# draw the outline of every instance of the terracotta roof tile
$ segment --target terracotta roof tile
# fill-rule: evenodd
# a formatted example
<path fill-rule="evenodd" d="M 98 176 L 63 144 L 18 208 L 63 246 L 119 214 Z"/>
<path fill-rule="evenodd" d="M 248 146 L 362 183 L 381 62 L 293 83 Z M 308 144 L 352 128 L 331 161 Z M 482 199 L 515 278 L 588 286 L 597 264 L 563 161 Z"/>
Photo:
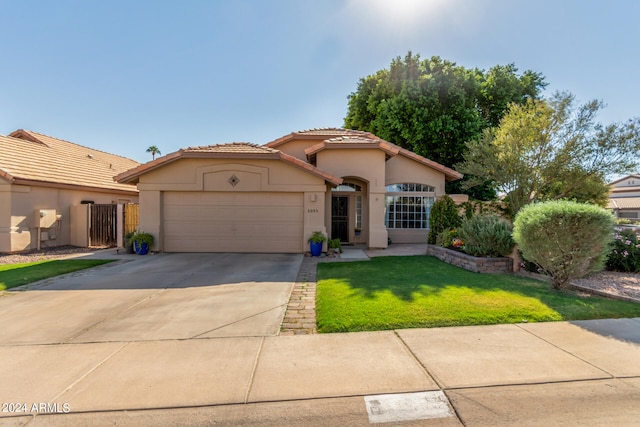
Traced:
<path fill-rule="evenodd" d="M 233 143 L 192 147 L 185 148 L 124 172 L 114 178 L 119 182 L 136 183 L 141 175 L 155 169 L 182 158 L 236 158 L 279 159 L 323 178 L 328 182 L 338 186 L 343 180 L 321 170 L 310 164 L 290 155 L 275 149 L 250 143 L 238 142 Z"/>
<path fill-rule="evenodd" d="M 31 181 L 115 190 L 122 190 L 132 192 L 137 192 L 136 188 L 130 185 L 117 183 L 113 180 L 114 176 L 140 164 L 133 160 L 34 132 L 25 130 L 18 130 L 7 136 L 0 135 L 0 173 L 7 180 L 16 182 L 25 181 Z"/>
<path fill-rule="evenodd" d="M 316 139 L 323 139 L 344 136 L 356 135 L 371 136 L 372 134 L 362 131 L 353 130 L 338 128 L 313 128 L 315 129 L 310 129 L 293 132 L 289 134 L 270 142 L 264 145 L 274 148 L 288 141 L 299 138 Z"/>
<path fill-rule="evenodd" d="M 464 176 L 456 171 L 443 165 L 426 158 L 385 140 L 369 132 L 364 131 L 336 128 L 318 128 L 294 132 L 270 142 L 266 146 L 274 148 L 291 140 L 298 138 L 310 138 L 327 137 L 322 144 L 318 144 L 304 151 L 308 153 L 314 153 L 328 146 L 324 143 L 333 144 L 347 143 L 352 144 L 356 143 L 367 144 L 378 143 L 380 148 L 393 155 L 398 154 L 405 156 L 439 171 L 445 174 L 447 180 L 455 180 L 460 179 Z"/>
<path fill-rule="evenodd" d="M 609 199 L 608 208 L 611 209 L 640 209 L 640 197 L 621 197 L 619 198 L 613 198 Z"/>
<path fill-rule="evenodd" d="M 180 150 L 186 152 L 211 153 L 251 153 L 255 154 L 274 153 L 278 152 L 278 150 L 255 144 L 243 142 L 235 142 L 231 143 L 205 146 L 190 147 Z"/>

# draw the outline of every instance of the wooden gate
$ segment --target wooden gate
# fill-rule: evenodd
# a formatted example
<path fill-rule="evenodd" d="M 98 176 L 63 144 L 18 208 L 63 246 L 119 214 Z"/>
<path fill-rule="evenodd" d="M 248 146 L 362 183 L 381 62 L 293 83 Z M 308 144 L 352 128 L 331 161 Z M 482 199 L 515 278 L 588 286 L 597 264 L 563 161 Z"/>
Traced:
<path fill-rule="evenodd" d="M 139 204 L 132 204 L 125 204 L 123 207 L 123 213 L 124 235 L 123 237 L 128 235 L 128 234 L 136 231 L 138 227 L 139 223 Z"/>
<path fill-rule="evenodd" d="M 117 244 L 117 205 L 113 204 L 90 204 L 90 210 L 89 233 L 89 247 L 115 247 Z"/>

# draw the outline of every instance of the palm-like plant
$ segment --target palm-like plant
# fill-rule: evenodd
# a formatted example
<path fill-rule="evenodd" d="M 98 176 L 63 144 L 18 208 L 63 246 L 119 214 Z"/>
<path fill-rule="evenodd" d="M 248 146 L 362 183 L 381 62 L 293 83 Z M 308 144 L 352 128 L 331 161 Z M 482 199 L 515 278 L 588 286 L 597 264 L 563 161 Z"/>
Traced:
<path fill-rule="evenodd" d="M 154 145 L 152 146 L 151 146 L 145 151 L 152 154 L 152 159 L 155 160 L 155 155 L 160 155 L 161 153 L 158 147 Z"/>

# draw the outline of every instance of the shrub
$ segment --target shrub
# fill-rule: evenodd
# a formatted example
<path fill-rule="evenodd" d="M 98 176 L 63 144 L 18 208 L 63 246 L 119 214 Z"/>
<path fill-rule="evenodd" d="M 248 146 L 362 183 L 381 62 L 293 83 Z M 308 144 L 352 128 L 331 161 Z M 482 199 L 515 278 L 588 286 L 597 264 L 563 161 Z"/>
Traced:
<path fill-rule="evenodd" d="M 489 256 L 496 257 L 509 255 L 512 251 L 515 244 L 512 238 L 512 227 L 507 221 L 493 214 L 479 214 L 463 221 L 459 231 L 461 239 L 464 241 L 464 250 L 469 254 L 475 256 Z"/>
<path fill-rule="evenodd" d="M 463 246 L 463 241 L 459 238 L 458 231 L 454 229 L 446 230 L 439 234 L 438 235 L 436 240 L 436 244 L 443 247 L 448 248 L 452 247 L 459 248 Z"/>
<path fill-rule="evenodd" d="M 606 265 L 607 270 L 627 272 L 640 272 L 640 240 L 635 231 L 628 229 L 621 229 L 617 228 L 614 234 L 612 249 L 607 258 Z"/>
<path fill-rule="evenodd" d="M 442 195 L 434 204 L 430 213 L 428 243 L 431 244 L 435 244 L 440 233 L 447 230 L 457 229 L 461 223 L 461 219 L 454 201 L 447 195 Z"/>
<path fill-rule="evenodd" d="M 565 201 L 553 201 L 527 205 L 519 211 L 515 219 L 513 237 L 526 259 L 540 265 L 551 278 L 553 287 L 559 289 L 571 280 L 602 268 L 612 237 L 611 231 L 615 219 L 612 214 L 603 208 L 594 205 Z"/>

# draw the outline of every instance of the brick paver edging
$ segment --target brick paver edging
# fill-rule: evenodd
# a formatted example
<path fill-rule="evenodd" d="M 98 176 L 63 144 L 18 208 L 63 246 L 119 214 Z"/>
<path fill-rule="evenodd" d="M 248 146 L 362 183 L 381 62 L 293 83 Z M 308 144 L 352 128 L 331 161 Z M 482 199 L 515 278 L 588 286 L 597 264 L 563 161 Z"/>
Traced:
<path fill-rule="evenodd" d="M 316 326 L 316 309 L 315 305 L 316 293 L 316 278 L 317 266 L 319 262 L 339 262 L 352 261 L 334 257 L 315 257 L 305 256 L 303 260 L 288 303 L 287 308 L 280 331 L 280 335 L 294 335 L 313 334 L 317 333 Z"/>
<path fill-rule="evenodd" d="M 283 322 L 281 326 L 280 335 L 316 334 L 316 329 L 315 297 L 316 295 L 316 272 L 319 258 L 305 256 L 303 260 L 289 300 Z"/>

